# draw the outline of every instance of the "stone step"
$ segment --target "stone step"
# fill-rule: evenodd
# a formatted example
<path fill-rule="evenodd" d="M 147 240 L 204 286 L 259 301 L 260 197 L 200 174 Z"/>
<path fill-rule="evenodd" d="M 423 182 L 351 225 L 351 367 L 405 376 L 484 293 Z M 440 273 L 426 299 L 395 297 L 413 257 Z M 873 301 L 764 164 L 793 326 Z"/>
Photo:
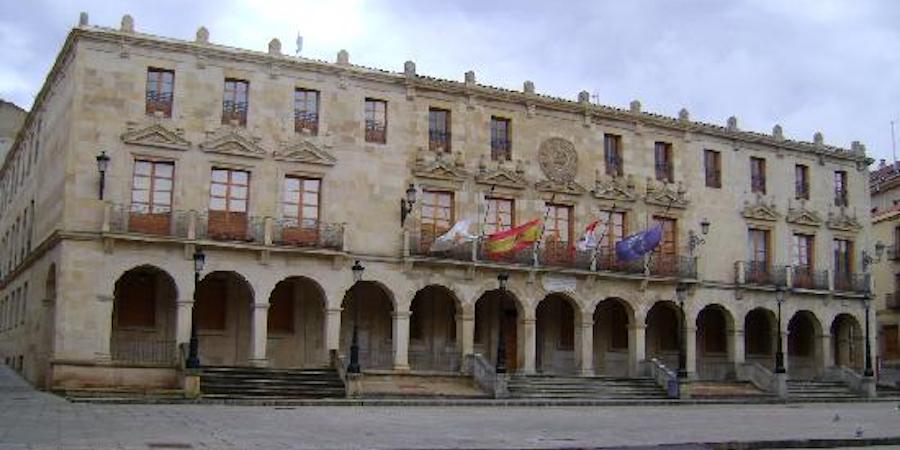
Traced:
<path fill-rule="evenodd" d="M 245 367 L 216 366 L 202 368 L 200 373 L 201 381 L 200 385 L 204 398 L 230 399 L 275 398 L 340 398 L 345 396 L 345 388 L 336 371 L 332 369 L 323 368 L 303 369 L 280 369 Z"/>
<path fill-rule="evenodd" d="M 547 375 L 516 375 L 510 378 L 508 385 L 510 397 L 525 399 L 665 399 L 666 392 L 657 386 L 654 380 L 647 378 L 636 378 L 608 377 L 602 376 L 590 377 L 557 376 Z"/>

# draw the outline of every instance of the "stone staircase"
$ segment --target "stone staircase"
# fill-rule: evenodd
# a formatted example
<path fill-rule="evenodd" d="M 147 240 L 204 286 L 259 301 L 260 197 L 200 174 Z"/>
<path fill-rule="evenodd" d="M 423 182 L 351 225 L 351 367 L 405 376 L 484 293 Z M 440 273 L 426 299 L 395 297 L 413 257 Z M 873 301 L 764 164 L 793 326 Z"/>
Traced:
<path fill-rule="evenodd" d="M 792 400 L 801 400 L 818 401 L 837 400 L 860 399 L 864 397 L 849 388 L 845 383 L 837 381 L 799 380 L 787 380 L 788 397 Z"/>
<path fill-rule="evenodd" d="M 509 397 L 517 399 L 539 399 L 638 400 L 654 400 L 667 399 L 666 392 L 656 384 L 652 378 L 629 378 L 602 376 L 586 377 L 543 375 L 512 375 L 509 380 L 508 387 Z"/>
<path fill-rule="evenodd" d="M 104 388 L 71 388 L 54 390 L 55 393 L 74 403 L 108 403 L 112 404 L 121 403 L 177 403 L 184 400 L 184 395 L 182 389 L 150 389 L 106 387 Z"/>
<path fill-rule="evenodd" d="M 336 370 L 329 368 L 303 369 L 280 369 L 245 367 L 216 366 L 202 368 L 200 374 L 200 383 L 203 399 L 296 399 L 345 398 L 345 387 Z"/>

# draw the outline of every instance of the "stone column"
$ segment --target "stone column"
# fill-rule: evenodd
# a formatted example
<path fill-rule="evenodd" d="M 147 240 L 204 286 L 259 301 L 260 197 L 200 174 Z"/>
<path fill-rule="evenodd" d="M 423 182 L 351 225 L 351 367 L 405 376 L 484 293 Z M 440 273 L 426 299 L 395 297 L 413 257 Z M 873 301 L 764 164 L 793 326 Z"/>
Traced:
<path fill-rule="evenodd" d="M 96 341 L 93 353 L 93 360 L 101 362 L 106 362 L 112 360 L 111 351 L 111 342 L 113 322 L 112 316 L 114 301 L 114 297 L 106 295 L 97 295 L 97 301 L 95 309 L 96 317 L 100 319 L 100 324 L 95 330 Z"/>
<path fill-rule="evenodd" d="M 594 323 L 592 317 L 581 320 L 579 323 L 576 323 L 575 336 L 576 363 L 578 364 L 579 374 L 582 376 L 594 376 L 593 349 L 593 327 Z"/>
<path fill-rule="evenodd" d="M 646 358 L 646 325 L 643 323 L 630 325 L 628 326 L 629 334 L 628 348 L 629 352 L 629 376 L 634 377 L 639 376 L 642 372 L 641 364 Z"/>
<path fill-rule="evenodd" d="M 474 325 L 475 319 L 474 312 L 464 312 L 461 314 L 456 316 L 459 324 L 459 331 L 461 362 L 464 366 L 466 356 L 474 353 L 474 338 L 475 330 Z"/>
<path fill-rule="evenodd" d="M 741 328 L 735 328 L 729 331 L 729 351 L 734 367 L 734 372 L 738 380 L 743 379 L 743 367 L 746 359 L 745 340 L 744 330 Z"/>
<path fill-rule="evenodd" d="M 266 354 L 268 335 L 267 324 L 269 303 L 256 303 L 252 305 L 251 332 L 251 345 L 249 358 L 249 362 L 251 366 L 265 367 L 268 363 Z"/>
<path fill-rule="evenodd" d="M 194 302 L 191 298 L 187 300 L 177 300 L 176 304 L 175 333 L 176 346 L 183 343 L 188 343 L 190 340 L 191 327 L 193 320 L 193 310 Z"/>
<path fill-rule="evenodd" d="M 817 365 L 822 364 L 816 370 L 817 375 L 822 375 L 826 369 L 834 366 L 834 357 L 832 343 L 832 335 L 825 333 L 819 337 L 820 350 L 815 362 Z"/>
<path fill-rule="evenodd" d="M 686 366 L 686 370 L 688 374 L 688 379 L 692 379 L 696 378 L 697 370 L 697 360 L 696 337 L 696 327 L 688 326 L 685 329 L 685 334 L 683 337 L 685 340 Z"/>
<path fill-rule="evenodd" d="M 410 311 L 397 311 L 392 313 L 393 325 L 394 367 L 394 371 L 409 371 L 408 357 L 409 337 L 409 325 Z"/>
<path fill-rule="evenodd" d="M 536 318 L 532 317 L 527 317 L 522 319 L 523 331 L 522 340 L 523 338 L 523 363 L 522 372 L 526 374 L 531 374 L 535 373 L 536 337 Z"/>
<path fill-rule="evenodd" d="M 783 361 L 785 370 L 785 374 L 789 372 L 789 364 L 790 358 L 788 352 L 788 334 L 785 328 L 782 330 L 778 330 L 779 333 L 781 333 L 781 350 L 783 354 Z M 777 341 L 772 344 L 777 349 Z M 783 325 L 786 326 L 786 324 Z M 775 355 L 772 356 L 775 357 Z"/>
<path fill-rule="evenodd" d="M 341 318 L 342 308 L 327 308 L 325 312 L 325 347 L 328 352 L 333 350 L 339 353 L 340 351 L 340 340 Z"/>

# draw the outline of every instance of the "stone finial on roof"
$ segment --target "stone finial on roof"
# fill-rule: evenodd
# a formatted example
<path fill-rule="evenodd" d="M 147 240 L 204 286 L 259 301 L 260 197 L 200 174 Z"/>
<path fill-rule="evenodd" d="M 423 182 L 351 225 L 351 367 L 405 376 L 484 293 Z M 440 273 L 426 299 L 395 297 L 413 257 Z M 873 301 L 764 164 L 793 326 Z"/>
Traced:
<path fill-rule="evenodd" d="M 535 86 L 533 82 L 529 80 L 528 80 L 523 83 L 523 89 L 524 93 L 529 94 L 534 94 L 535 92 Z"/>
<path fill-rule="evenodd" d="M 640 113 L 641 111 L 641 102 L 638 100 L 634 100 L 630 102 L 630 111 L 633 113 Z"/>
<path fill-rule="evenodd" d="M 410 78 L 414 77 L 416 74 L 416 65 L 414 61 L 410 60 L 409 60 L 404 63 L 404 75 Z"/>
<path fill-rule="evenodd" d="M 126 13 L 121 19 L 121 23 L 120 30 L 124 32 L 130 32 L 128 33 L 134 32 L 134 20 L 132 16 Z"/>
<path fill-rule="evenodd" d="M 730 116 L 727 120 L 727 129 L 730 131 L 738 131 L 738 120 L 736 116 Z"/>
<path fill-rule="evenodd" d="M 204 44 L 209 43 L 209 32 L 207 28 L 202 26 L 197 29 L 195 38 L 195 42 Z"/>
<path fill-rule="evenodd" d="M 465 71 L 464 79 L 466 84 L 475 84 L 476 82 L 475 72 L 471 70 L 466 72 Z"/>
<path fill-rule="evenodd" d="M 851 151 L 856 152 L 860 151 L 861 145 L 860 141 L 852 141 L 851 144 Z"/>
<path fill-rule="evenodd" d="M 341 49 L 337 54 L 337 61 L 336 59 L 337 64 L 345 65 L 349 65 L 349 54 L 347 50 L 343 49 Z"/>
<path fill-rule="evenodd" d="M 782 126 L 778 124 L 777 124 L 773 126 L 772 133 L 773 138 L 780 141 L 784 139 L 783 130 Z"/>
<path fill-rule="evenodd" d="M 588 91 L 584 90 L 578 93 L 578 102 L 582 104 L 586 104 L 590 103 L 590 94 Z"/>
<path fill-rule="evenodd" d="M 78 21 L 79 26 L 88 26 L 89 24 L 89 17 L 87 12 L 80 12 L 79 19 L 79 23 Z"/>
<path fill-rule="evenodd" d="M 818 131 L 814 133 L 813 139 L 813 143 L 818 146 L 824 145 L 824 138 L 822 132 Z"/>
<path fill-rule="evenodd" d="M 678 120 L 682 122 L 688 122 L 690 119 L 689 112 L 686 108 L 682 108 L 678 113 Z"/>
<path fill-rule="evenodd" d="M 274 38 L 269 42 L 268 47 L 268 53 L 272 55 L 280 55 L 281 53 L 281 48 L 282 48 L 280 40 L 276 38 Z"/>

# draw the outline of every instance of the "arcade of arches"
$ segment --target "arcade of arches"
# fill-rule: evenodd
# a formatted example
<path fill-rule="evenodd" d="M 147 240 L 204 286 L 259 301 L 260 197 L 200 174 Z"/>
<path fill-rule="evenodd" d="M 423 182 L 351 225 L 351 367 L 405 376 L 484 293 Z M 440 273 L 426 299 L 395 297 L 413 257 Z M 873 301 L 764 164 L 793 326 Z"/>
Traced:
<path fill-rule="evenodd" d="M 414 293 L 407 310 L 397 310 L 397 300 L 387 287 L 375 281 L 361 281 L 346 292 L 339 308 L 329 309 L 325 292 L 315 280 L 300 276 L 284 278 L 268 293 L 255 293 L 251 284 L 237 272 L 213 272 L 204 276 L 196 287 L 195 302 L 179 302 L 176 284 L 168 273 L 153 266 L 140 266 L 124 272 L 115 283 L 110 334 L 110 355 L 115 362 L 169 365 L 177 363 L 177 342 L 186 343 L 192 317 L 196 320 L 201 361 L 205 365 L 266 365 L 279 368 L 321 367 L 330 364 L 329 349 L 347 356 L 355 327 L 363 370 L 406 370 L 448 373 L 463 371 L 466 354 L 477 353 L 496 363 L 499 348 L 504 348 L 507 371 L 543 374 L 633 376 L 641 373 L 641 362 L 654 357 L 673 369 L 678 366 L 679 345 L 685 346 L 689 373 L 699 379 L 719 380 L 735 378 L 739 364 L 756 363 L 772 370 L 778 341 L 776 315 L 767 308 L 756 308 L 738 317 L 722 305 L 710 303 L 699 310 L 692 320 L 682 320 L 682 310 L 673 301 L 657 301 L 640 320 L 631 304 L 620 298 L 605 298 L 590 311 L 584 311 L 574 299 L 562 293 L 549 294 L 527 310 L 513 293 L 499 290 L 486 291 L 468 308 L 449 287 L 431 284 Z M 789 377 L 804 379 L 818 377 L 832 364 L 861 371 L 864 358 L 864 336 L 857 317 L 846 313 L 835 316 L 830 324 L 824 326 L 812 311 L 800 310 L 787 317 L 783 340 Z"/>

